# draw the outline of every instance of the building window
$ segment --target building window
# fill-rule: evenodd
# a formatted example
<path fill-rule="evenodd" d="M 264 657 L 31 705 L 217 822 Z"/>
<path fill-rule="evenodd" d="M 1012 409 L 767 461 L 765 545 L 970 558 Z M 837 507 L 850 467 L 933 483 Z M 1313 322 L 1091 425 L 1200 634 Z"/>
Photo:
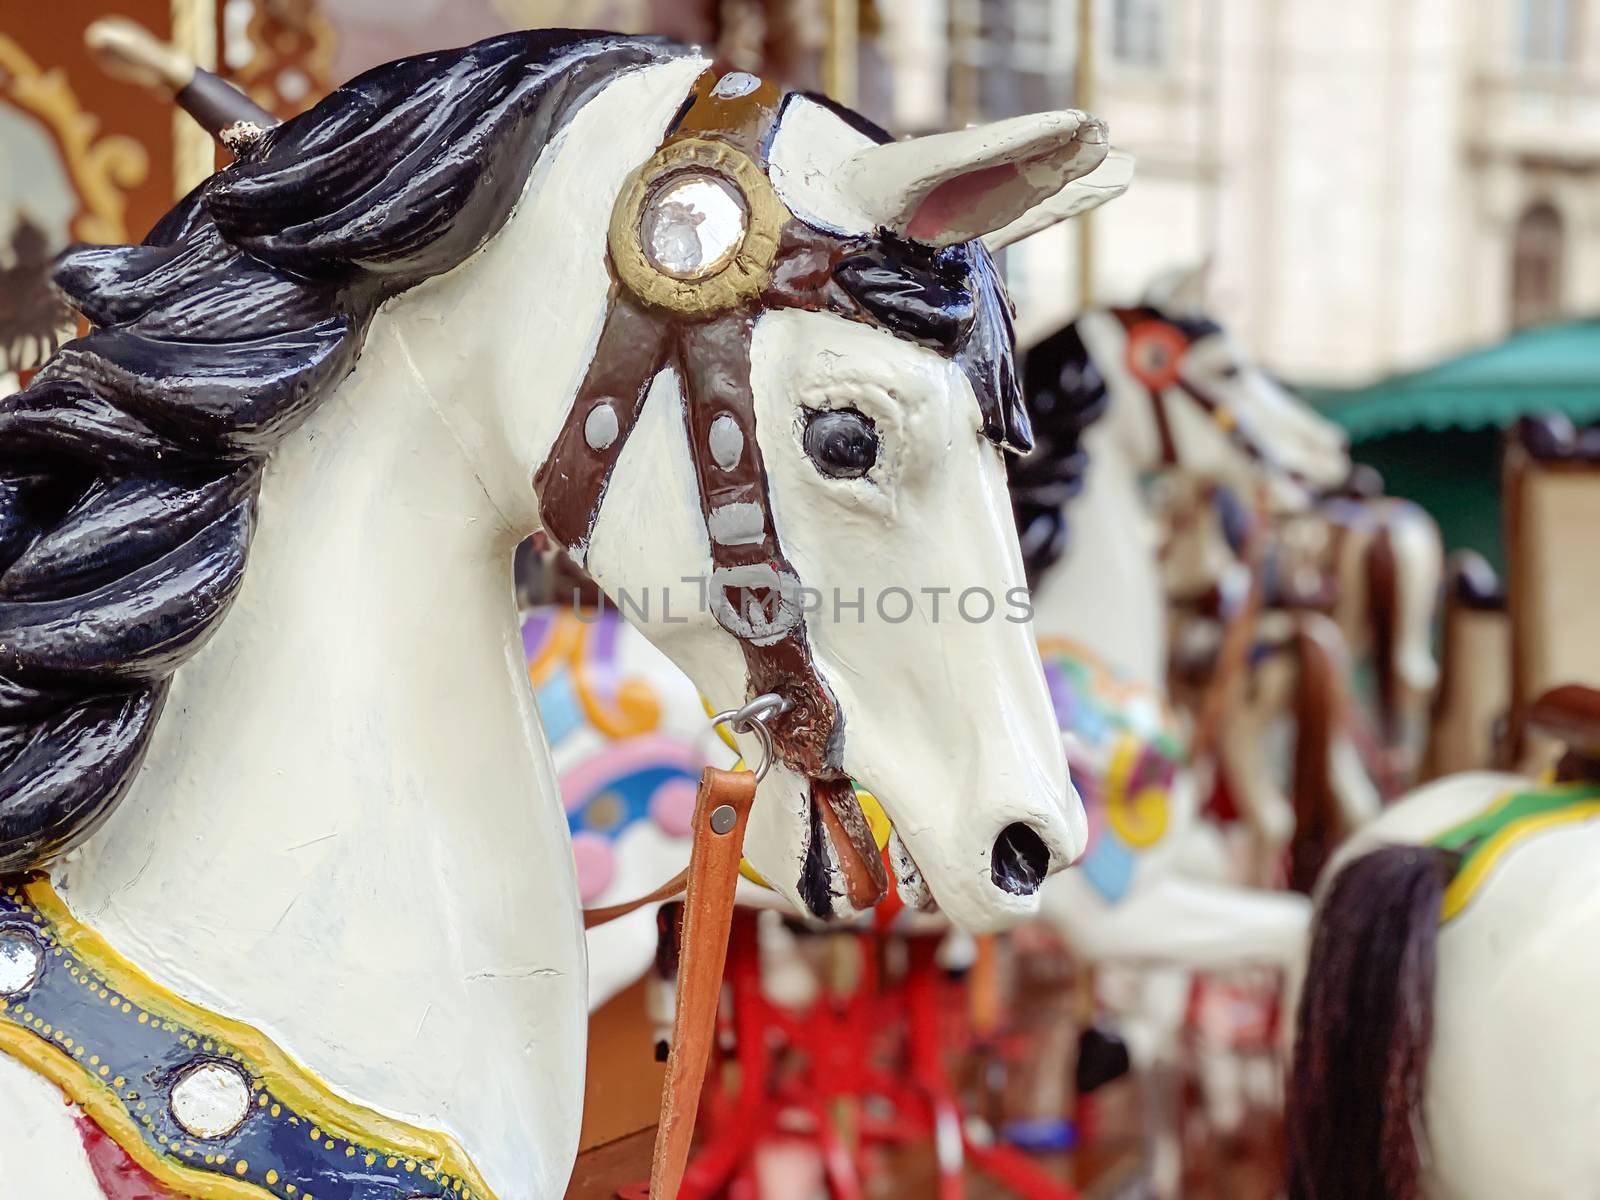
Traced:
<path fill-rule="evenodd" d="M 1518 220 L 1513 241 L 1512 287 L 1511 306 L 1513 328 L 1521 328 L 1551 321 L 1562 314 L 1564 231 L 1561 215 L 1550 203 L 1541 201 L 1530 206 Z"/>
<path fill-rule="evenodd" d="M 1564 66 L 1570 60 L 1573 0 L 1519 0 L 1517 42 L 1520 61 L 1525 65 L 1546 68 Z"/>
<path fill-rule="evenodd" d="M 1111 0 L 1111 52 L 1115 61 L 1123 65 L 1146 68 L 1157 68 L 1163 65 L 1167 56 L 1166 0 Z"/>
<path fill-rule="evenodd" d="M 1071 104 L 1074 61 L 1074 16 L 1071 5 L 1052 0 L 950 0 L 951 40 L 951 109 L 957 124 L 1064 108 Z"/>

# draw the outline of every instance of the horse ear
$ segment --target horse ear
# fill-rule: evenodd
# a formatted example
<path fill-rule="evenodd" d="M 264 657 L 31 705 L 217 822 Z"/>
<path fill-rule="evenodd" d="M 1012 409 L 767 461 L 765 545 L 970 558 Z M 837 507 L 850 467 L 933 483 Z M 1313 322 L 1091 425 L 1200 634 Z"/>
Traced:
<path fill-rule="evenodd" d="M 957 244 L 1005 230 L 1054 199 L 1074 182 L 1099 167 L 1108 154 L 1106 126 L 1101 120 L 1074 110 L 1020 117 L 961 130 L 872 146 L 856 153 L 844 163 L 844 187 L 876 225 L 916 241 L 936 246 Z"/>
<path fill-rule="evenodd" d="M 1054 195 L 1038 204 L 1004 227 L 983 237 L 984 244 L 993 252 L 1019 242 L 1059 223 L 1085 213 L 1123 194 L 1128 188 L 1135 172 L 1135 158 L 1124 151 L 1111 150 L 1100 165 L 1086 176 L 1072 181 Z"/>
<path fill-rule="evenodd" d="M 1206 295 L 1212 259 L 1208 256 L 1192 266 L 1178 268 L 1164 272 L 1155 277 L 1147 287 L 1142 300 L 1143 304 L 1175 317 L 1198 317 L 1206 314 Z"/>

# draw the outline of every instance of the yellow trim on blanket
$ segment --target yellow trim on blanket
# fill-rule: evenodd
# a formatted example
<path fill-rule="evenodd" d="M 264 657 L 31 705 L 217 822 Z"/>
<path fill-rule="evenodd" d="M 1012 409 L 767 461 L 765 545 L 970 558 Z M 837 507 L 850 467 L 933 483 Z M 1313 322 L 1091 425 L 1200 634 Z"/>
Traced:
<path fill-rule="evenodd" d="M 45 877 L 37 875 L 6 889 L 35 910 L 34 922 L 54 939 L 53 955 L 62 956 L 63 948 L 102 979 L 109 1003 L 131 1005 L 152 1022 L 169 1022 L 204 1036 L 204 1048 L 239 1062 L 252 1075 L 252 1105 L 270 1094 L 319 1134 L 388 1154 L 430 1181 L 443 1177 L 455 1181 L 449 1195 L 494 1200 L 494 1195 L 459 1144 L 447 1134 L 419 1129 L 341 1098 L 254 1027 L 198 1008 L 149 978 L 71 913 Z M 276 1189 L 245 1179 L 230 1179 L 189 1167 L 163 1156 L 150 1145 L 109 1081 L 98 1076 L 93 1066 L 62 1043 L 62 1030 L 54 1041 L 0 1019 L 0 1048 L 56 1084 L 143 1169 L 164 1185 L 196 1200 L 277 1200 L 293 1188 Z M 26 1013 L 25 998 L 0 1007 L 0 1012 Z M 316 1200 L 301 1190 L 294 1200 Z"/>
<path fill-rule="evenodd" d="M 1448 921 L 1461 913 L 1508 852 L 1531 835 L 1554 828 L 1600 817 L 1600 800 L 1576 804 L 1536 815 L 1508 824 L 1472 855 L 1470 860 L 1446 888 L 1442 901 L 1441 920 Z M 1512 797 L 1506 797 L 1497 802 L 1490 811 L 1502 809 Z"/>

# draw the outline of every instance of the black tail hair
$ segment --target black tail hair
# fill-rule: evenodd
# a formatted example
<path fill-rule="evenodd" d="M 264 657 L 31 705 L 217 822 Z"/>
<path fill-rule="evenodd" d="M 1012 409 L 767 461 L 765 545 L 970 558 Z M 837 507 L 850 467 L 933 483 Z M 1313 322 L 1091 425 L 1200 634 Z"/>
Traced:
<path fill-rule="evenodd" d="M 1354 860 L 1340 870 L 1320 907 L 1299 1014 L 1287 1116 L 1289 1200 L 1419 1200 L 1423 1105 L 1433 1021 L 1435 953 L 1443 893 L 1459 863 L 1458 855 L 1425 846 L 1386 846 Z"/>

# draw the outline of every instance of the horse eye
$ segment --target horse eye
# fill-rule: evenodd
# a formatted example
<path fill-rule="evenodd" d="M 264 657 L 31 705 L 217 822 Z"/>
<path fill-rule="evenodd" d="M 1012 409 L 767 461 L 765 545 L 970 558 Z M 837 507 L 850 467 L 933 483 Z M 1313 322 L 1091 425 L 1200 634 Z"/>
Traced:
<path fill-rule="evenodd" d="M 879 445 L 873 422 L 862 414 L 852 409 L 811 411 L 803 436 L 803 445 L 808 456 L 821 473 L 832 478 L 847 479 L 863 477 L 877 461 Z"/>
<path fill-rule="evenodd" d="M 1228 363 L 1220 370 L 1220 377 L 1226 380 L 1230 380 L 1238 378 L 1242 374 L 1241 367 L 1236 363 Z"/>

